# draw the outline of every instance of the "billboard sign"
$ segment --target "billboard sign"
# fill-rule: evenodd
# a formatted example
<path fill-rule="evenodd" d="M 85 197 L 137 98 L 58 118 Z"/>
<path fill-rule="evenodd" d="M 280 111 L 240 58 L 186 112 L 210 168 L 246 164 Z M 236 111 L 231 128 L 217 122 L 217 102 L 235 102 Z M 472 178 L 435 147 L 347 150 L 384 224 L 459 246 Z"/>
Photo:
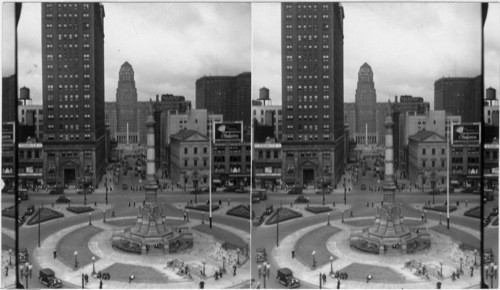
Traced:
<path fill-rule="evenodd" d="M 243 125 L 242 121 L 238 122 L 230 122 L 214 123 L 214 130 L 213 128 L 214 136 L 214 142 L 218 143 L 231 142 L 238 142 L 243 143 Z"/>
<path fill-rule="evenodd" d="M 451 144 L 480 144 L 481 140 L 481 128 L 480 123 L 469 123 L 467 124 L 452 124 L 452 137 Z"/>

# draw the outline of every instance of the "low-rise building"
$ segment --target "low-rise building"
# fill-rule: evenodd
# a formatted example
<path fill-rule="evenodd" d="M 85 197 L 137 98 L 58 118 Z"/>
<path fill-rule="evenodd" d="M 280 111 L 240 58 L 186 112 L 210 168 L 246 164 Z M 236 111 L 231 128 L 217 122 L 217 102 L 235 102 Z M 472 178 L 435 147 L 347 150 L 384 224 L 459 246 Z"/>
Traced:
<path fill-rule="evenodd" d="M 495 138 L 491 143 L 484 143 L 484 166 L 483 170 L 484 182 L 484 188 L 489 189 L 498 190 L 499 166 L 499 160 L 498 156 L 499 150 L 499 144 L 498 139 Z"/>
<path fill-rule="evenodd" d="M 213 167 L 212 176 L 214 185 L 219 186 L 246 186 L 250 184 L 251 170 L 251 147 L 250 142 L 246 141 L 242 142 L 235 142 L 224 143 L 222 142 L 217 142 L 213 144 Z"/>
<path fill-rule="evenodd" d="M 280 187 L 281 185 L 282 164 L 281 147 L 281 143 L 277 143 L 274 139 L 269 139 L 264 143 L 254 143 L 253 164 L 253 178 L 255 187 L 267 188 Z"/>
<path fill-rule="evenodd" d="M 209 139 L 204 135 L 196 131 L 187 129 L 181 131 L 174 135 L 170 136 L 170 177 L 173 182 L 184 188 L 209 187 L 209 168 L 210 164 L 209 160 L 210 156 L 209 151 Z"/>
<path fill-rule="evenodd" d="M 421 131 L 409 137 L 408 154 L 409 152 L 409 170 L 408 178 L 415 185 L 426 188 L 441 187 L 446 187 L 447 169 L 446 138 L 432 131 Z"/>
<path fill-rule="evenodd" d="M 43 154 L 42 156 L 43 147 L 42 143 L 30 138 L 25 142 L 18 144 L 19 164 L 18 174 L 19 178 L 19 183 L 20 187 L 34 189 L 40 187 L 44 185 L 43 178 Z"/>

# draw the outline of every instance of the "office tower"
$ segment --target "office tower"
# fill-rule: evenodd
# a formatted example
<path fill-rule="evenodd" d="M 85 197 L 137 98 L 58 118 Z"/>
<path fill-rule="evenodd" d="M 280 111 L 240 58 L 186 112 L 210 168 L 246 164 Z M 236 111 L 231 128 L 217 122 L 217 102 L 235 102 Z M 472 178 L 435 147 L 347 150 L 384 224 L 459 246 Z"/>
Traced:
<path fill-rule="evenodd" d="M 434 83 L 435 90 L 434 95 L 434 110 L 445 110 L 448 114 L 462 116 L 462 122 L 481 122 L 481 113 L 483 101 L 482 94 L 483 89 L 482 80 L 482 75 L 472 78 L 463 77 L 445 78 L 441 78 Z"/>
<path fill-rule="evenodd" d="M 251 72 L 245 72 L 235 76 L 205 76 L 196 80 L 196 109 L 206 109 L 211 113 L 223 115 L 226 121 L 243 121 L 244 127 L 248 129 L 250 125 L 251 95 Z"/>
<path fill-rule="evenodd" d="M 116 96 L 116 105 L 117 127 L 118 132 L 123 133 L 137 132 L 137 91 L 134 79 L 134 71 L 131 65 L 127 61 L 120 67 L 118 86 Z M 132 140 L 125 140 L 125 143 L 129 143 Z M 133 143 L 137 143 L 136 137 Z"/>
<path fill-rule="evenodd" d="M 339 3 L 299 2 L 295 3 L 282 3 L 282 79 L 283 131 L 282 147 L 283 157 L 283 180 L 287 186 L 316 186 L 336 184 L 343 168 L 345 151 L 343 80 L 343 8 Z"/>
<path fill-rule="evenodd" d="M 96 185 L 104 171 L 106 157 L 105 144 L 104 77 L 104 7 L 98 3 L 42 3 L 42 55 L 43 77 L 43 111 L 45 116 L 43 125 L 44 171 L 46 185 L 62 185 L 73 187 L 83 183 Z"/>
<path fill-rule="evenodd" d="M 376 144 L 377 140 L 377 131 L 376 112 L 375 108 L 376 104 L 376 92 L 373 79 L 373 72 L 370 66 L 365 62 L 361 67 L 358 74 L 358 80 L 355 98 L 356 122 L 356 131 L 359 135 L 367 137 L 369 140 L 363 140 L 362 143 Z M 385 113 L 383 118 L 385 119 Z"/>

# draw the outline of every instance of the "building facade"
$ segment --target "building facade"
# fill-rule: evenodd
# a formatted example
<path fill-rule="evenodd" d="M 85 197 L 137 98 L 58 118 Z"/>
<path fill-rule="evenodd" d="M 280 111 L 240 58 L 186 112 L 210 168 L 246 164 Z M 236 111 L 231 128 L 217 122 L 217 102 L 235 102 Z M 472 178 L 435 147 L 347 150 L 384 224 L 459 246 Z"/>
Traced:
<path fill-rule="evenodd" d="M 282 142 L 284 183 L 288 186 L 314 186 L 318 187 L 322 184 L 336 184 L 344 167 L 345 142 L 344 125 L 343 58 L 343 24 L 344 14 L 343 7 L 338 3 L 316 2 L 312 3 L 281 3 L 282 75 L 283 134 Z"/>
<path fill-rule="evenodd" d="M 42 143 L 32 139 L 28 139 L 27 142 L 20 143 L 18 144 L 19 148 L 18 152 L 19 156 L 19 183 L 20 187 L 34 189 L 43 186 L 43 166 L 44 168 L 43 159 L 43 147 Z"/>
<path fill-rule="evenodd" d="M 244 127 L 249 128 L 251 121 L 250 111 L 251 105 L 251 73 L 245 72 L 235 76 L 205 76 L 196 80 L 196 109 L 205 109 L 214 114 L 223 114 L 225 121 L 243 121 Z"/>
<path fill-rule="evenodd" d="M 263 105 L 262 102 L 254 102 L 254 105 L 252 105 L 252 119 L 257 122 L 260 126 L 273 126 L 273 136 L 267 136 L 269 137 L 273 137 L 278 140 L 282 140 L 282 127 L 283 129 L 282 120 L 282 105 Z"/>
<path fill-rule="evenodd" d="M 25 105 L 19 105 L 17 109 L 18 109 L 18 120 L 19 124 L 22 124 L 30 126 L 35 126 L 35 136 L 38 141 L 41 141 L 43 138 L 43 105 L 23 104 Z"/>
<path fill-rule="evenodd" d="M 119 78 L 116 96 L 116 105 L 117 127 L 117 132 L 122 133 L 133 133 L 134 137 L 137 130 L 137 91 L 134 78 L 134 71 L 131 65 L 126 61 L 121 67 L 119 73 Z M 123 143 L 137 143 L 139 140 L 130 138 Z M 118 140 L 119 144 L 124 140 Z"/>
<path fill-rule="evenodd" d="M 449 78 L 441 78 L 434 83 L 434 110 L 445 110 L 448 114 L 461 116 L 463 122 L 481 122 L 482 99 L 483 86 L 482 79 L 482 75 L 472 78 L 461 77 Z"/>
<path fill-rule="evenodd" d="M 43 111 L 45 115 L 43 127 L 43 143 L 44 177 L 48 185 L 64 185 L 74 187 L 87 183 L 96 185 L 104 172 L 106 159 L 105 152 L 104 55 L 104 7 L 98 3 L 42 3 L 42 55 L 43 77 Z"/>
<path fill-rule="evenodd" d="M 210 165 L 209 142 L 207 137 L 195 131 L 185 129 L 170 137 L 171 151 L 170 149 L 171 170 L 170 179 L 182 187 L 184 188 L 209 187 L 209 167 Z"/>
<path fill-rule="evenodd" d="M 498 190 L 499 164 L 499 156 L 498 158 L 499 150 L 499 144 L 498 139 L 495 138 L 492 142 L 486 143 L 485 141 L 484 148 L 484 166 L 483 170 L 484 182 L 484 188 L 489 189 Z"/>
<path fill-rule="evenodd" d="M 484 104 L 484 120 L 483 120 L 485 124 L 499 127 L 499 105 L 498 100 L 496 97 L 496 91 L 495 89 L 490 87 L 486 91 L 486 98 Z"/>
<path fill-rule="evenodd" d="M 281 144 L 272 139 L 268 139 L 265 143 L 254 143 L 253 146 L 254 150 L 253 155 L 253 174 L 254 186 L 262 188 L 272 188 L 281 186 L 282 166 L 282 159 Z"/>
<path fill-rule="evenodd" d="M 17 102 L 17 74 L 15 74 L 10 76 L 2 78 L 2 122 L 15 122 L 15 112 L 17 105 L 16 100 Z"/>
<path fill-rule="evenodd" d="M 117 127 L 117 123 L 116 106 L 116 102 L 105 102 L 105 123 L 109 126 L 111 139 L 115 139 L 116 141 Z"/>
<path fill-rule="evenodd" d="M 434 132 L 430 131 L 421 131 L 409 137 L 408 153 L 409 155 L 409 168 L 408 177 L 411 182 L 421 188 L 433 188 L 446 187 L 447 162 L 446 139 Z"/>
<path fill-rule="evenodd" d="M 250 185 L 251 169 L 251 146 L 250 142 L 245 141 L 243 142 L 228 142 L 230 143 L 217 142 L 213 144 L 212 171 L 213 183 L 217 186 L 245 186 Z"/>

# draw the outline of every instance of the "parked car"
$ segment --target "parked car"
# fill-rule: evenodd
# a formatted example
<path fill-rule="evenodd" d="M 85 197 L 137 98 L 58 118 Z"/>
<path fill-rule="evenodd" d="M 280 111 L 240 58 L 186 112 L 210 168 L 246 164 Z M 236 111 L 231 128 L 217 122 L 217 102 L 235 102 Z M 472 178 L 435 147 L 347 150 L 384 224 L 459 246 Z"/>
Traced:
<path fill-rule="evenodd" d="M 261 263 L 267 261 L 267 256 L 265 248 L 258 248 L 257 250 L 256 248 L 257 257 L 256 261 L 258 262 L 256 263 Z"/>
<path fill-rule="evenodd" d="M 293 276 L 293 272 L 288 268 L 281 268 L 277 270 L 277 278 L 278 282 L 289 288 L 296 288 L 300 286 L 300 281 Z"/>
<path fill-rule="evenodd" d="M 18 259 L 17 263 L 19 264 L 23 264 L 27 262 L 29 262 L 29 254 L 27 249 L 25 248 L 20 248 L 19 250 Z"/>
<path fill-rule="evenodd" d="M 326 189 L 324 190 L 325 194 L 331 194 L 331 190 L 330 189 Z M 314 193 L 321 195 L 323 194 L 323 190 L 318 190 Z"/>
<path fill-rule="evenodd" d="M 35 206 L 33 205 L 29 205 L 24 214 L 29 216 L 33 214 L 35 211 Z"/>
<path fill-rule="evenodd" d="M 243 187 L 240 187 L 238 188 L 233 192 L 238 193 L 248 193 L 249 191 Z"/>
<path fill-rule="evenodd" d="M 266 208 L 263 214 L 264 215 L 268 215 L 272 214 L 274 210 L 273 205 L 271 205 L 267 207 Z"/>
<path fill-rule="evenodd" d="M 484 265 L 488 265 L 495 262 L 495 259 L 494 254 L 491 248 L 486 248 L 488 249 L 484 249 L 483 256 L 483 261 Z"/>
<path fill-rule="evenodd" d="M 57 279 L 53 270 L 49 268 L 45 268 L 40 270 L 39 275 L 39 282 L 43 284 L 50 288 L 61 288 L 62 284 L 61 280 Z"/>
<path fill-rule="evenodd" d="M 301 195 L 295 199 L 295 203 L 309 203 L 309 198 L 308 198 L 303 195 Z"/>
<path fill-rule="evenodd" d="M 303 188 L 299 187 L 293 187 L 292 189 L 288 191 L 288 194 L 302 194 Z"/>
<path fill-rule="evenodd" d="M 21 200 L 29 200 L 28 191 L 27 189 L 19 189 L 18 192 L 19 195 L 18 195 Z"/>
<path fill-rule="evenodd" d="M 260 216 L 258 217 L 253 220 L 253 226 L 258 226 L 262 224 L 264 220 L 264 216 Z"/>
<path fill-rule="evenodd" d="M 56 203 L 69 203 L 71 202 L 70 198 L 64 195 L 59 196 L 56 200 Z"/>

